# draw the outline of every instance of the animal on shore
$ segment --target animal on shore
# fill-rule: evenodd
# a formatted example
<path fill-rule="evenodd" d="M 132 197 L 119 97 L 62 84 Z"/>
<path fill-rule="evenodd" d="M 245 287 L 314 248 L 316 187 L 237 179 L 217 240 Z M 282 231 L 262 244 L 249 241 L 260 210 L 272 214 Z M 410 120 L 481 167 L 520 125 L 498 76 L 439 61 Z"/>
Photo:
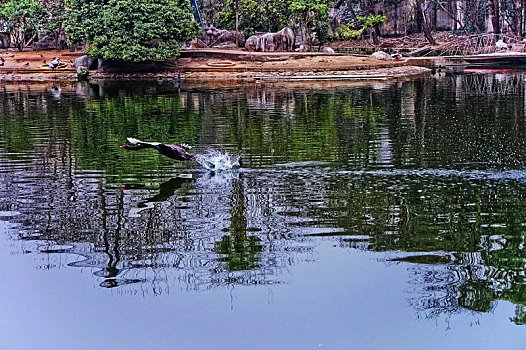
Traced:
<path fill-rule="evenodd" d="M 248 51 L 260 51 L 264 52 L 285 51 L 294 51 L 294 46 L 295 36 L 293 31 L 290 28 L 286 27 L 275 33 L 268 33 L 256 35 L 251 36 L 246 40 L 245 47 Z"/>
<path fill-rule="evenodd" d="M 501 39 L 499 39 L 495 44 L 496 48 L 501 51 L 506 51 L 508 49 L 508 45 Z"/>
<path fill-rule="evenodd" d="M 404 57 L 397 51 L 399 50 L 395 50 L 391 55 L 392 58 L 393 56 L 393 59 L 398 60 L 402 59 Z"/>
<path fill-rule="evenodd" d="M 256 51 L 258 47 L 258 40 L 261 35 L 255 35 L 251 36 L 246 40 L 245 45 L 246 50 L 251 51 Z"/>
<path fill-rule="evenodd" d="M 5 59 L 2 57 L 0 57 L 0 66 L 4 66 Z"/>
<path fill-rule="evenodd" d="M 54 72 L 57 67 L 58 67 L 60 63 L 60 59 L 55 57 L 52 59 L 54 60 L 49 63 L 48 62 L 48 67 L 50 67 Z"/>
<path fill-rule="evenodd" d="M 195 156 L 194 156 L 186 152 L 192 147 L 185 144 L 164 144 L 160 142 L 146 142 L 133 138 L 127 138 L 128 142 L 137 146 L 123 145 L 120 147 L 129 150 L 140 150 L 150 148 L 156 149 L 159 153 L 173 159 L 178 160 L 184 161 L 189 160 L 195 160 Z"/>
<path fill-rule="evenodd" d="M 258 38 L 258 42 L 257 49 L 258 51 L 269 52 L 274 52 L 276 47 L 275 42 L 274 33 L 267 33 Z"/>
<path fill-rule="evenodd" d="M 281 48 L 285 51 L 294 51 L 294 47 L 295 37 L 294 33 L 291 28 L 285 27 L 278 32 L 276 33 L 280 36 Z"/>

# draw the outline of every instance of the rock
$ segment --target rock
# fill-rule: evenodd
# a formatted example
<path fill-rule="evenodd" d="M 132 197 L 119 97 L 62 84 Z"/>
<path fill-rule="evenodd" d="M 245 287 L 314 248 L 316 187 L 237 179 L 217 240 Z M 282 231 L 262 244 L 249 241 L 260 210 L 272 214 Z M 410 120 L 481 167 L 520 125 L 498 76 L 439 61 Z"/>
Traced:
<path fill-rule="evenodd" d="M 387 53 L 383 51 L 376 51 L 378 52 L 374 52 L 371 56 L 379 60 L 384 60 L 388 61 L 393 60 L 395 59 L 390 55 Z"/>
<path fill-rule="evenodd" d="M 84 55 L 75 59 L 74 64 L 76 71 L 77 69 L 77 72 L 80 67 L 84 67 L 87 69 L 92 69 L 94 64 L 94 61 L 90 58 L 89 57 Z"/>
<path fill-rule="evenodd" d="M 79 81 L 84 80 L 85 80 L 88 78 L 89 72 L 88 68 L 84 66 L 79 66 L 77 69 L 77 77 Z"/>
<path fill-rule="evenodd" d="M 301 44 L 297 49 L 294 50 L 297 52 L 307 52 L 311 51 L 311 47 L 310 46 L 305 44 Z"/>
<path fill-rule="evenodd" d="M 224 42 L 217 45 L 213 46 L 215 48 L 232 49 L 236 49 L 237 47 L 237 46 L 234 42 L 230 41 L 226 41 L 228 42 Z"/>
<path fill-rule="evenodd" d="M 333 54 L 336 52 L 330 47 L 324 47 L 322 50 L 322 52 L 327 53 Z"/>
<path fill-rule="evenodd" d="M 188 57 L 189 58 L 184 57 L 186 58 L 178 58 L 177 61 L 178 64 L 187 64 L 191 62 L 192 62 L 192 58 Z"/>

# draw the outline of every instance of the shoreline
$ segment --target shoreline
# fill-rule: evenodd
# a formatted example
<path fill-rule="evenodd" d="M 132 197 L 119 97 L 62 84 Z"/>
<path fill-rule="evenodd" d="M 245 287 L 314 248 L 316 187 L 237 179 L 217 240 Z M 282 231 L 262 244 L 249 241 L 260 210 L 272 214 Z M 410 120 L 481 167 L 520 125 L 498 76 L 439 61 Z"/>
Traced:
<path fill-rule="evenodd" d="M 271 53 L 251 53 L 239 50 L 189 50 L 181 53 L 181 57 L 152 65 L 157 72 L 145 72 L 135 68 L 133 64 L 128 65 L 125 72 L 104 72 L 100 70 L 91 70 L 87 82 L 107 80 L 171 80 L 179 74 L 182 82 L 205 81 L 262 82 L 320 80 L 381 80 L 429 74 L 432 70 L 425 67 L 430 61 L 407 59 L 396 61 L 381 61 L 367 56 L 343 54 L 275 52 Z M 0 83 L 19 82 L 78 82 L 77 73 L 72 65 L 75 58 L 82 56 L 82 52 L 56 51 L 15 52 L 11 51 L 0 54 L 6 59 L 5 65 L 0 67 Z M 49 70 L 46 63 L 51 61 L 55 56 L 60 57 L 62 64 L 56 71 Z"/>

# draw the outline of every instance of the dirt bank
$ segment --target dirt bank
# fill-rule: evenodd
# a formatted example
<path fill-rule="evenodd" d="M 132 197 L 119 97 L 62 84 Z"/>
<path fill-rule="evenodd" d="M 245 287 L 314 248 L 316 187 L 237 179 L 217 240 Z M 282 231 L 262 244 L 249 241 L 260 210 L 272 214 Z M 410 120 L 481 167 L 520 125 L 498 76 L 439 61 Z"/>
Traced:
<path fill-rule="evenodd" d="M 160 71 L 156 73 L 111 73 L 99 71 L 90 71 L 90 80 L 107 79 L 172 79 L 179 71 L 183 80 L 259 80 L 271 81 L 275 80 L 314 79 L 381 79 L 427 73 L 428 69 L 409 65 L 407 61 L 381 61 L 367 56 L 317 53 L 251 53 L 240 50 L 216 50 L 209 50 L 182 52 L 181 58 L 160 63 L 158 67 Z M 4 65 L 0 67 L 0 81 L 22 81 L 77 80 L 76 72 L 71 63 L 83 53 L 79 52 L 59 51 L 39 51 L 25 52 L 3 51 L 0 55 L 5 60 Z M 60 58 L 61 64 L 54 72 L 46 65 L 55 57 Z M 129 69 L 133 72 L 133 64 Z"/>

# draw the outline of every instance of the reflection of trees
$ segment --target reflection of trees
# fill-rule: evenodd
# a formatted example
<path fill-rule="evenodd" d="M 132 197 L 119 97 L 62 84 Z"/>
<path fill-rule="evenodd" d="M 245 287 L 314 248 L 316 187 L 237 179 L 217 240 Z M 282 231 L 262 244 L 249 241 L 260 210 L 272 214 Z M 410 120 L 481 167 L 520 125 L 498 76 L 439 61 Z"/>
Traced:
<path fill-rule="evenodd" d="M 82 256 L 71 265 L 92 268 L 104 288 L 134 283 L 151 286 L 152 293 L 161 292 L 177 281 L 192 290 L 232 284 L 281 283 L 283 270 L 312 254 L 311 237 L 318 235 L 340 240 L 342 246 L 381 252 L 401 252 L 394 261 L 411 262 L 411 305 L 431 317 L 468 310 L 487 312 L 498 298 L 520 305 L 525 303 L 523 271 L 526 258 L 523 252 L 525 213 L 523 205 L 524 123 L 518 116 L 524 114 L 524 79 L 510 78 L 510 90 L 503 89 L 507 82 L 494 76 L 464 76 L 401 82 L 390 85 L 320 91 L 278 88 L 261 85 L 204 91 L 187 88 L 178 93 L 162 85 L 137 87 L 94 86 L 80 99 L 63 87 L 59 103 L 48 92 L 14 93 L 2 97 L 7 113 L 1 117 L 2 169 L 15 165 L 17 170 L 2 172 L 2 207 L 22 212 L 20 238 L 52 241 L 58 248 L 73 245 L 68 251 Z M 175 164 L 152 153 L 122 153 L 117 147 L 127 136 L 198 144 L 198 151 L 209 145 L 221 145 L 231 151 L 242 150 L 244 164 L 257 169 L 214 175 L 203 174 L 188 164 Z M 524 321 L 524 309 L 518 306 L 514 323 Z M 181 171 L 190 172 L 192 179 L 179 177 Z M 127 182 L 124 190 L 116 183 Z"/>

